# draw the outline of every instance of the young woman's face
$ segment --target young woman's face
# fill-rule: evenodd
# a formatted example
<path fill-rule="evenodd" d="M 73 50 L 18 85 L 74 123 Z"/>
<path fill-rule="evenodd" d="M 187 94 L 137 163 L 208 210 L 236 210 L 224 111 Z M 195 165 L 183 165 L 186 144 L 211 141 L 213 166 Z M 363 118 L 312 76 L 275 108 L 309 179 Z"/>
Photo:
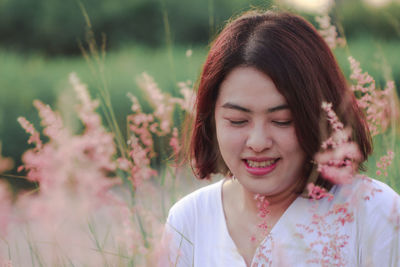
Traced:
<path fill-rule="evenodd" d="M 279 93 L 271 79 L 266 75 L 254 68 L 248 67 L 238 67 L 231 71 L 221 85 L 219 95 L 216 103 L 215 114 L 216 132 L 219 148 L 223 159 L 232 173 L 245 189 L 255 194 L 275 196 L 292 190 L 302 183 L 302 172 L 305 159 L 305 155 L 298 142 L 291 112 L 284 97 Z"/>

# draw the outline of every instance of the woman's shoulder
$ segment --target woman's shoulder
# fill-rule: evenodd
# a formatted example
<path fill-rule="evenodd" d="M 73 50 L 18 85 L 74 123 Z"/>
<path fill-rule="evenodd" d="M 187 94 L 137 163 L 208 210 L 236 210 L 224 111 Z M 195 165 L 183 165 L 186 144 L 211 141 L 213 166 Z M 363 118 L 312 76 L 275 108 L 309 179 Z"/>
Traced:
<path fill-rule="evenodd" d="M 356 175 L 352 183 L 340 186 L 334 190 L 339 198 L 345 198 L 349 199 L 353 201 L 359 200 L 363 200 L 378 204 L 392 200 L 399 201 L 400 196 L 389 186 L 385 183 L 381 181 L 368 177 L 364 175 Z"/>
<path fill-rule="evenodd" d="M 168 221 L 185 220 L 195 220 L 202 215 L 198 213 L 210 213 L 214 209 L 218 208 L 218 202 L 220 202 L 221 194 L 221 189 L 223 180 L 214 183 L 203 187 L 185 196 L 174 204 L 171 208 L 169 212 Z"/>
<path fill-rule="evenodd" d="M 334 199 L 338 202 L 344 203 L 346 202 L 357 211 L 357 213 L 366 219 L 373 221 L 382 221 L 382 217 L 388 219 L 400 216 L 400 196 L 389 186 L 383 182 L 377 180 L 363 175 L 357 175 L 351 184 L 344 185 L 333 187 Z"/>

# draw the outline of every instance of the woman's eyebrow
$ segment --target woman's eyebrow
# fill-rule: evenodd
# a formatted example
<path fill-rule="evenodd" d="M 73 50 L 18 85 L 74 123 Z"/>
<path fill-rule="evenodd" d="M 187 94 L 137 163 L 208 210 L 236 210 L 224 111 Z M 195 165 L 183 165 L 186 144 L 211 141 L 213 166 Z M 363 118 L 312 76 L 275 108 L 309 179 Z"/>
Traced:
<path fill-rule="evenodd" d="M 237 110 L 248 113 L 252 113 L 253 112 L 249 109 L 233 103 L 228 102 L 221 106 L 224 108 Z M 280 104 L 282 105 L 278 105 L 274 107 L 272 107 L 267 109 L 267 113 L 270 113 L 286 109 L 289 109 L 289 106 L 286 104 Z"/>
<path fill-rule="evenodd" d="M 224 108 L 237 110 L 242 111 L 247 113 L 251 113 L 252 111 L 250 109 L 243 107 L 239 105 L 228 102 L 221 106 Z"/>
<path fill-rule="evenodd" d="M 281 110 L 290 109 L 288 105 L 286 104 L 282 104 L 277 106 L 276 106 L 268 109 L 267 112 L 268 113 L 276 112 L 277 111 Z"/>

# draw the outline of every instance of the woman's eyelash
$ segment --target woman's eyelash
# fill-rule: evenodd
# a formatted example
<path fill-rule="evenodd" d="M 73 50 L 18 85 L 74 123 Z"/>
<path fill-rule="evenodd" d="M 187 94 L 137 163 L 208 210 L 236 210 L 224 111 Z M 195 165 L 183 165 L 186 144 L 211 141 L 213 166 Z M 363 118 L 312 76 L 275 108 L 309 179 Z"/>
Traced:
<path fill-rule="evenodd" d="M 286 126 L 291 124 L 292 122 L 292 120 L 287 120 L 289 121 L 274 121 L 272 122 L 280 126 Z"/>
<path fill-rule="evenodd" d="M 291 124 L 292 122 L 292 120 L 287 120 L 289 121 L 271 121 L 274 123 L 279 126 L 287 126 Z M 247 122 L 247 120 L 228 120 L 230 124 L 237 126 L 241 125 Z"/>
<path fill-rule="evenodd" d="M 239 125 L 243 124 L 247 122 L 246 120 L 229 120 L 229 122 L 233 125 Z"/>

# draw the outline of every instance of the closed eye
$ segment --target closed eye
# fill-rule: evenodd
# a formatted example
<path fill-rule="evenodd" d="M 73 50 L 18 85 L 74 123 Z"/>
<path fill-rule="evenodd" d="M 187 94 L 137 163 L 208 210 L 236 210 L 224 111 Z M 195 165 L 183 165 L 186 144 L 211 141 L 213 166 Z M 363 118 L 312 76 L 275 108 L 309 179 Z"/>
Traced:
<path fill-rule="evenodd" d="M 292 120 L 287 120 L 289 121 L 271 121 L 274 123 L 279 126 L 289 126 L 292 122 Z"/>
<path fill-rule="evenodd" d="M 229 120 L 230 124 L 234 125 L 235 126 L 239 126 L 244 124 L 248 121 L 246 120 Z"/>

